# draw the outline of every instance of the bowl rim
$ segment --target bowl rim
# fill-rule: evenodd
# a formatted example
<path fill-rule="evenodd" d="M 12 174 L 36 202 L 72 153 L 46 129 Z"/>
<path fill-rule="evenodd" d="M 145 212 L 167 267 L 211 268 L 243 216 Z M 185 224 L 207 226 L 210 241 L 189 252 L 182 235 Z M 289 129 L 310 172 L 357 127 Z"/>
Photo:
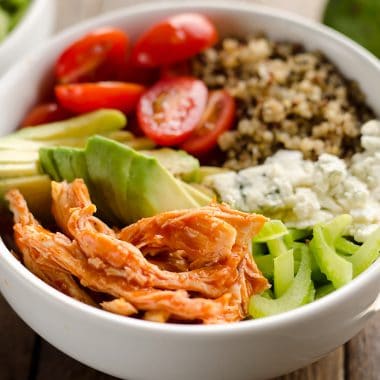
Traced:
<path fill-rule="evenodd" d="M 11 30 L 0 44 L 0 54 L 4 54 L 7 50 L 18 44 L 27 29 L 29 24 L 34 22 L 34 21 L 40 14 L 44 7 L 47 0 L 31 0 L 26 10 L 22 17 L 16 25 L 13 30 Z"/>
<path fill-rule="evenodd" d="M 82 313 L 89 318 L 97 318 L 105 323 L 113 324 L 125 328 L 129 327 L 148 332 L 191 335 L 196 337 L 244 334 L 272 330 L 278 326 L 285 326 L 298 323 L 316 314 L 328 310 L 332 305 L 348 303 L 353 293 L 373 283 L 380 274 L 380 260 L 378 260 L 369 268 L 345 286 L 322 298 L 304 306 L 276 315 L 265 318 L 218 325 L 185 325 L 170 323 L 163 324 L 121 316 L 87 305 L 68 296 L 51 287 L 37 277 L 12 255 L 0 237 L 0 265 L 6 265 L 8 270 L 39 292 L 41 296 L 48 297 L 50 301 L 64 305 L 76 312 Z M 125 7 L 79 23 L 64 30 L 42 45 L 33 52 L 29 56 L 41 56 L 45 53 L 59 40 L 101 23 L 112 22 L 116 19 L 122 19 L 127 15 L 132 13 L 141 14 L 158 10 L 179 10 L 195 6 L 200 12 L 201 9 L 238 10 L 248 12 L 256 15 L 264 15 L 277 19 L 281 19 L 290 24 L 295 24 L 314 33 L 322 35 L 338 44 L 344 45 L 362 57 L 380 73 L 380 61 L 373 55 L 355 42 L 328 27 L 293 13 L 256 4 L 247 3 L 240 1 L 235 2 L 202 0 L 192 0 L 190 3 L 186 1 L 180 3 L 172 1 L 157 2 L 150 2 Z M 0 88 L 14 81 L 20 66 L 28 60 L 28 54 L 22 61 L 14 65 L 0 80 Z M 35 4 L 40 1 L 34 0 Z"/>

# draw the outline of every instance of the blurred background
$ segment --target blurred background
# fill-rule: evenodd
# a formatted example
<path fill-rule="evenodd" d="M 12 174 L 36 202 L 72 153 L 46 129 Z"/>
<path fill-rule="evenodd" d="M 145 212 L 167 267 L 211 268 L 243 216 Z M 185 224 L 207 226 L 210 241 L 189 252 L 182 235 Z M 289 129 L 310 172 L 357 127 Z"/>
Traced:
<path fill-rule="evenodd" d="M 253 2 L 275 7 L 291 11 L 316 21 L 320 21 L 338 30 L 352 38 L 380 57 L 380 0 L 244 0 L 247 2 Z M 69 25 L 77 22 L 85 18 L 93 16 L 128 5 L 146 2 L 148 0 L 55 0 L 58 2 L 57 23 L 57 30 L 61 29 Z M 185 2 L 188 0 L 177 0 L 181 2 Z"/>

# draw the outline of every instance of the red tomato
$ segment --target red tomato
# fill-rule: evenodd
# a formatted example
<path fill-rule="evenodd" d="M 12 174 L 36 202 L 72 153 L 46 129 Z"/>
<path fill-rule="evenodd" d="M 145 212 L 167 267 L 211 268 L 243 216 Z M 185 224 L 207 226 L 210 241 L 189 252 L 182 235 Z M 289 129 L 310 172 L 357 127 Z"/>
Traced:
<path fill-rule="evenodd" d="M 150 138 L 160 145 L 172 146 L 181 143 L 187 139 L 198 124 L 204 111 L 207 100 L 207 88 L 203 82 L 195 78 L 187 77 L 179 77 L 161 80 L 148 90 L 141 98 L 137 107 L 137 115 L 139 124 L 144 133 Z"/>
<path fill-rule="evenodd" d="M 217 90 L 210 93 L 206 109 L 198 126 L 191 135 L 180 147 L 192 155 L 202 155 L 210 151 L 215 145 L 216 147 L 218 137 L 224 132 L 232 127 L 233 125 L 235 114 L 235 102 L 231 95 L 226 90 Z"/>
<path fill-rule="evenodd" d="M 94 31 L 77 40 L 65 50 L 57 60 L 55 68 L 55 72 L 58 82 L 66 84 L 76 82 L 87 82 L 107 80 L 120 80 L 125 72 L 129 41 L 127 36 L 124 31 L 113 28 L 103 28 Z"/>
<path fill-rule="evenodd" d="M 30 126 L 34 126 L 47 123 L 63 120 L 71 117 L 72 115 L 71 113 L 61 107 L 57 104 L 52 102 L 53 103 L 45 103 L 38 105 L 31 110 L 24 119 L 21 124 L 21 128 Z"/>
<path fill-rule="evenodd" d="M 182 61 L 169 65 L 162 66 L 160 69 L 160 78 L 163 79 L 171 78 L 181 76 L 186 76 L 190 75 L 191 70 L 190 69 L 190 65 L 189 61 Z"/>
<path fill-rule="evenodd" d="M 55 94 L 60 104 L 66 109 L 76 113 L 84 113 L 93 111 L 102 108 L 114 108 L 126 113 L 134 110 L 142 94 L 145 90 L 145 87 L 134 83 L 116 82 L 100 82 L 96 83 L 86 83 L 62 85 L 55 86 Z"/>
<path fill-rule="evenodd" d="M 138 64 L 145 67 L 155 67 L 183 60 L 193 56 L 216 43 L 218 37 L 215 27 L 209 19 L 202 15 L 195 13 L 183 13 L 171 17 L 161 22 L 156 24 L 146 31 L 137 41 L 132 53 L 132 59 Z"/>

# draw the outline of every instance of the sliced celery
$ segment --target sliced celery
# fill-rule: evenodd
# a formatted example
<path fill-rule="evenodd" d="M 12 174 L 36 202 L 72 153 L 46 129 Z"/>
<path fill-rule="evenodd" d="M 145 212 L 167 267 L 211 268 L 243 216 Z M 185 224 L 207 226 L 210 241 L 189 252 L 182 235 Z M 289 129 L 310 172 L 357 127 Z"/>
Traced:
<path fill-rule="evenodd" d="M 343 236 L 348 227 L 352 222 L 352 216 L 347 214 L 343 214 L 341 215 L 336 217 L 330 221 L 326 223 L 323 224 L 323 229 L 324 235 L 329 244 L 335 244 L 335 242 L 339 237 Z"/>
<path fill-rule="evenodd" d="M 269 279 L 272 279 L 274 275 L 274 261 L 272 255 L 260 255 L 258 256 L 254 256 L 254 260 L 260 270 L 265 277 Z"/>
<path fill-rule="evenodd" d="M 319 299 L 331 293 L 336 290 L 335 289 L 334 286 L 330 283 L 328 284 L 327 284 L 318 288 L 317 289 L 315 295 L 315 299 Z"/>
<path fill-rule="evenodd" d="M 273 262 L 274 276 L 274 290 L 276 298 L 278 298 L 282 296 L 290 286 L 294 278 L 294 261 L 293 250 L 290 250 L 279 256 L 274 258 Z"/>
<path fill-rule="evenodd" d="M 324 284 L 328 282 L 327 278 L 326 277 L 321 271 L 313 255 L 310 255 L 312 274 L 312 280 L 319 284 Z M 308 251 L 309 247 L 304 243 L 299 242 L 295 242 L 293 245 L 294 255 L 294 264 L 295 272 L 299 271 L 298 270 L 302 255 L 304 251 Z"/>
<path fill-rule="evenodd" d="M 262 243 L 252 243 L 252 253 L 254 256 L 254 257 L 259 255 L 263 255 L 268 253 L 268 250 L 266 244 Z"/>
<path fill-rule="evenodd" d="M 320 269 L 333 284 L 336 289 L 348 283 L 353 277 L 353 271 L 352 264 L 337 254 L 333 247 L 332 243 L 337 236 L 337 228 L 341 233 L 342 229 L 342 224 L 335 223 L 334 229 L 331 229 L 332 224 L 330 224 L 330 229 L 326 230 L 320 225 L 315 225 L 313 232 L 313 238 L 310 243 L 310 249 Z M 341 218 L 339 217 L 335 219 Z"/>
<path fill-rule="evenodd" d="M 293 241 L 302 241 L 312 236 L 312 230 L 310 229 L 301 229 L 289 228 L 289 234 L 291 237 Z"/>
<path fill-rule="evenodd" d="M 249 312 L 253 318 L 259 318 L 281 313 L 298 307 L 308 302 L 312 298 L 313 288 L 313 284 L 311 280 L 311 269 L 310 254 L 304 251 L 298 272 L 287 291 L 278 299 L 269 299 L 259 295 L 255 295 L 250 299 Z"/>
<path fill-rule="evenodd" d="M 360 247 L 360 245 L 358 245 L 342 237 L 340 237 L 336 239 L 335 244 L 335 248 L 338 252 L 339 253 L 345 255 L 351 255 L 355 254 Z"/>
<path fill-rule="evenodd" d="M 282 238 L 277 239 L 271 240 L 267 242 L 267 245 L 270 253 L 273 257 L 274 258 L 287 253 L 288 249 L 284 242 Z"/>
<path fill-rule="evenodd" d="M 253 242 L 257 243 L 261 243 L 266 242 L 283 237 L 284 235 L 288 234 L 288 231 L 286 227 L 281 221 L 277 220 L 271 220 L 267 222 L 266 222 L 258 234 L 254 237 Z"/>
<path fill-rule="evenodd" d="M 379 257 L 380 245 L 380 227 L 374 231 L 357 251 L 351 256 L 346 258 L 352 263 L 354 276 L 358 275 L 366 269 Z"/>

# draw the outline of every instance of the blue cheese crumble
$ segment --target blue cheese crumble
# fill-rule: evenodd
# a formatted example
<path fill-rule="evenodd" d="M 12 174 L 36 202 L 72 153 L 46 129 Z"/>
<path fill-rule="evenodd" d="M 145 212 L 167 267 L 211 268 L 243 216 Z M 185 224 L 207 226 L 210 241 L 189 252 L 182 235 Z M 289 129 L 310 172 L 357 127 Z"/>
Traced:
<path fill-rule="evenodd" d="M 343 160 L 330 154 L 322 154 L 316 162 L 303 159 L 301 152 L 284 150 L 279 151 L 268 159 L 261 165 L 252 167 L 236 172 L 228 172 L 209 176 L 205 178 L 204 183 L 215 191 L 221 200 L 240 210 L 247 212 L 260 212 L 270 217 L 283 220 L 289 227 L 302 228 L 311 227 L 317 223 L 327 221 L 339 214 L 348 213 L 353 217 L 353 224 L 349 232 L 358 241 L 364 241 L 380 224 L 380 121 L 373 120 L 363 125 L 362 130 L 361 144 L 364 151 L 353 156 L 352 161 L 349 165 Z"/>

